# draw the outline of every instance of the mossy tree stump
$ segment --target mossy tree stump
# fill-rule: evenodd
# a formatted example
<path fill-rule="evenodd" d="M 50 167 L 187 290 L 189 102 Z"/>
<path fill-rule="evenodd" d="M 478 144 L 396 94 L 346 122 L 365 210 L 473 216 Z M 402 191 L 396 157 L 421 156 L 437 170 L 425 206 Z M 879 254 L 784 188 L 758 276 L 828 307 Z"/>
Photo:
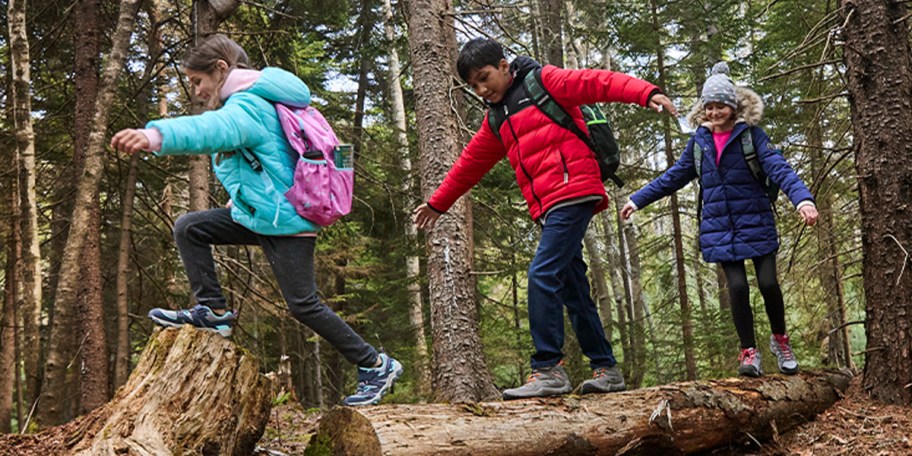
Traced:
<path fill-rule="evenodd" d="M 151 456 L 174 455 L 224 455 L 249 456 L 264 432 L 271 406 L 272 384 L 259 370 L 258 361 L 231 341 L 215 334 L 191 328 L 155 330 L 128 382 L 119 389 L 111 401 L 93 412 L 70 423 L 49 429 L 32 436 L 8 436 L 5 443 L 0 438 L 0 455 L 6 443 L 26 454 L 42 454 L 92 456 L 134 455 Z"/>

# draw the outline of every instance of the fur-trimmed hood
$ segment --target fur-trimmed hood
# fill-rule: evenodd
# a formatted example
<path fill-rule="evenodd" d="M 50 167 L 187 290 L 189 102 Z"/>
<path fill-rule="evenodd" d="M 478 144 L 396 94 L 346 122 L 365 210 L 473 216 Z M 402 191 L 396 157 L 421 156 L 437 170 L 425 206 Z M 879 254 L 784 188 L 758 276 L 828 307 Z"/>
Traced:
<path fill-rule="evenodd" d="M 755 92 L 748 88 L 738 86 L 736 90 L 738 101 L 738 107 L 736 111 L 737 121 L 742 121 L 751 126 L 757 126 L 762 118 L 764 108 L 764 104 L 760 96 Z M 701 97 L 687 116 L 688 124 L 695 129 L 703 125 L 709 126 L 705 118 L 705 112 L 703 102 Z"/>

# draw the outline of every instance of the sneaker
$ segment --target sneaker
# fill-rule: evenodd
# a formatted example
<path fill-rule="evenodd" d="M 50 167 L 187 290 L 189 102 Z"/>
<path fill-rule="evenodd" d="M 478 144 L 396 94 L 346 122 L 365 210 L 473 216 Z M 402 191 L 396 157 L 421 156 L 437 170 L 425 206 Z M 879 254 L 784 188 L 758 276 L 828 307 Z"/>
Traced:
<path fill-rule="evenodd" d="M 533 369 L 526 382 L 523 386 L 516 388 L 508 389 L 503 392 L 503 400 L 509 400 L 536 397 L 552 396 L 566 394 L 572 391 L 572 387 L 567 374 L 561 364 L 546 368 Z"/>
<path fill-rule="evenodd" d="M 374 368 L 358 367 L 358 386 L 356 392 L 343 400 L 343 405 L 353 406 L 370 405 L 377 404 L 387 392 L 391 390 L 395 381 L 403 373 L 403 366 L 396 360 L 387 356 L 386 354 L 380 353 L 381 366 Z"/>
<path fill-rule="evenodd" d="M 797 361 L 792 351 L 789 340 L 787 335 L 772 334 L 770 338 L 770 350 L 777 358 L 779 370 L 783 373 L 789 375 L 796 374 L 799 370 Z"/>
<path fill-rule="evenodd" d="M 761 354 L 757 349 L 753 347 L 742 349 L 739 359 L 740 364 L 738 370 L 739 375 L 753 377 L 758 377 L 762 375 L 761 362 Z"/>
<path fill-rule="evenodd" d="M 215 332 L 224 337 L 230 337 L 236 320 L 235 315 L 229 311 L 222 315 L 215 314 L 208 306 L 202 305 L 197 305 L 190 309 L 176 310 L 171 310 L 156 308 L 149 311 L 148 316 L 158 325 L 169 327 L 179 327 L 188 324 L 204 330 Z"/>
<path fill-rule="evenodd" d="M 622 391 L 626 390 L 626 385 L 622 373 L 615 367 L 601 367 L 593 370 L 593 378 L 585 381 L 581 384 L 580 389 L 581 394 L 598 393 L 606 393 Z"/>

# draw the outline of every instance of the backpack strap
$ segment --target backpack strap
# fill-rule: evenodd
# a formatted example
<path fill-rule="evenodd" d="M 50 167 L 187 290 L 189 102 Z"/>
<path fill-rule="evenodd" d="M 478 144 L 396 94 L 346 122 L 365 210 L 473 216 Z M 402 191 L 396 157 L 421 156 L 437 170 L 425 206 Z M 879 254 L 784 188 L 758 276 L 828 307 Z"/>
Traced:
<path fill-rule="evenodd" d="M 702 164 L 703 148 L 694 138 L 693 153 L 694 164 L 696 173 L 696 179 L 699 189 L 697 199 L 696 213 L 699 226 L 699 222 L 702 218 L 703 197 L 702 176 L 701 172 L 702 170 Z"/>
<path fill-rule="evenodd" d="M 742 149 L 745 160 L 754 178 L 762 183 L 766 181 L 759 160 L 756 150 L 754 146 L 751 131 L 751 127 L 748 128 L 741 136 Z"/>
<path fill-rule="evenodd" d="M 694 138 L 693 153 L 693 157 L 694 163 L 697 179 L 698 184 L 702 185 L 701 178 L 703 149 L 698 142 Z"/>
<path fill-rule="evenodd" d="M 503 140 L 500 134 L 500 128 L 506 120 L 506 116 L 505 112 L 497 107 L 493 107 L 488 110 L 488 114 L 487 118 L 489 126 L 495 135 L 502 144 Z"/>
<path fill-rule="evenodd" d="M 526 74 L 524 81 L 524 87 L 527 93 L 539 109 L 543 113 L 555 123 L 573 133 L 589 147 L 592 151 L 596 151 L 596 146 L 585 132 L 580 129 L 571 116 L 554 99 L 544 86 L 541 77 L 541 67 Z"/>

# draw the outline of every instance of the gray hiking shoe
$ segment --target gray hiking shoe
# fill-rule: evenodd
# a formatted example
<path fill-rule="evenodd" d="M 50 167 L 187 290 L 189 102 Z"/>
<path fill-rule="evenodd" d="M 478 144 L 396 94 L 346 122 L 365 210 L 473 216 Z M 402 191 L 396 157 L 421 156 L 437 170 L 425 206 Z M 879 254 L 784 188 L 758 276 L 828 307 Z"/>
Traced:
<path fill-rule="evenodd" d="M 215 332 L 224 337 L 230 337 L 236 321 L 236 316 L 232 312 L 228 311 L 222 315 L 215 314 L 208 306 L 202 305 L 195 305 L 193 308 L 181 310 L 171 310 L 159 308 L 154 308 L 148 312 L 148 316 L 157 324 L 161 326 L 174 327 L 180 327 L 188 324 L 204 330 Z"/>
<path fill-rule="evenodd" d="M 503 392 L 503 400 L 509 400 L 536 397 L 551 396 L 566 394 L 572 391 L 572 387 L 567 374 L 561 364 L 546 368 L 534 369 L 523 386 L 516 388 L 508 389 Z"/>
<path fill-rule="evenodd" d="M 626 385 L 622 373 L 615 367 L 601 367 L 593 370 L 593 378 L 585 381 L 581 385 L 580 390 L 581 394 L 600 393 L 606 393 L 622 391 L 626 390 Z"/>
<path fill-rule="evenodd" d="M 761 356 L 759 351 L 752 347 L 748 348 L 742 349 L 739 359 L 740 364 L 738 370 L 739 375 L 753 377 L 758 377 L 762 375 L 761 362 Z"/>
<path fill-rule="evenodd" d="M 789 340 L 787 335 L 772 334 L 770 338 L 770 350 L 777 358 L 779 370 L 783 373 L 789 375 L 795 375 L 799 370 L 797 361 L 792 351 Z"/>

